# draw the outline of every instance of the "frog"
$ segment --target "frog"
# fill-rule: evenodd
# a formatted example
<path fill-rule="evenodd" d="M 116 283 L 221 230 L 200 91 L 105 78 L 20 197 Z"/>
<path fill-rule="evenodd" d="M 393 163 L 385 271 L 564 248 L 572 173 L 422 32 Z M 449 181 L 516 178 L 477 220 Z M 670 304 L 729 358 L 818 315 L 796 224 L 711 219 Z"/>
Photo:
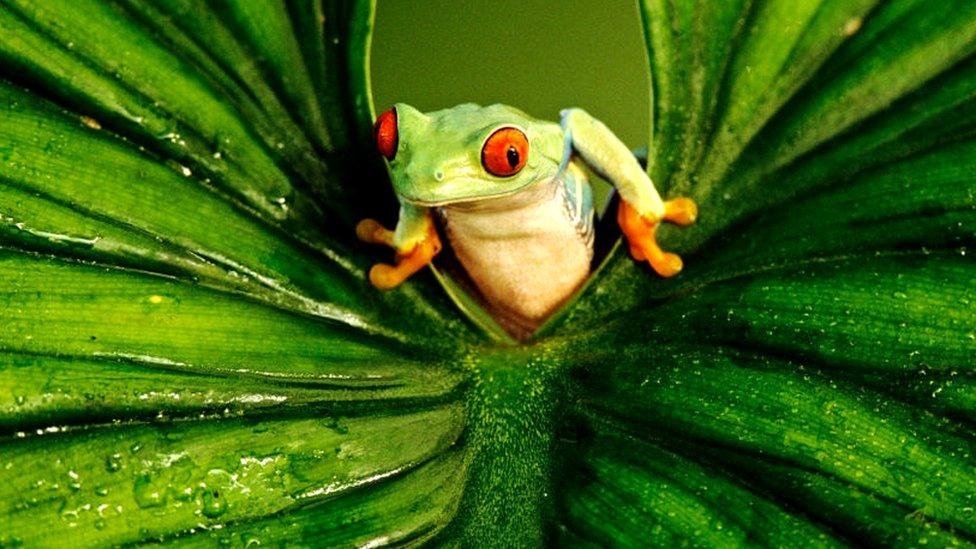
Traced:
<path fill-rule="evenodd" d="M 382 290 L 391 290 L 431 263 L 443 247 L 441 233 L 478 292 L 488 312 L 509 334 L 525 340 L 584 284 L 593 268 L 595 203 L 586 168 L 612 184 L 620 198 L 616 218 L 634 261 L 645 262 L 661 277 L 674 277 L 684 267 L 680 255 L 662 250 L 655 233 L 663 221 L 686 227 L 697 221 L 697 203 L 685 196 L 664 201 L 634 153 L 602 122 L 580 108 L 562 109 L 559 122 L 536 119 L 513 107 L 502 104 L 483 106 L 471 103 L 425 113 L 403 102 L 377 116 L 373 129 L 373 142 L 386 164 L 399 207 L 398 221 L 392 231 L 369 217 L 357 223 L 356 234 L 364 242 L 388 246 L 395 250 L 395 263 L 375 263 L 368 273 L 371 284 Z"/>

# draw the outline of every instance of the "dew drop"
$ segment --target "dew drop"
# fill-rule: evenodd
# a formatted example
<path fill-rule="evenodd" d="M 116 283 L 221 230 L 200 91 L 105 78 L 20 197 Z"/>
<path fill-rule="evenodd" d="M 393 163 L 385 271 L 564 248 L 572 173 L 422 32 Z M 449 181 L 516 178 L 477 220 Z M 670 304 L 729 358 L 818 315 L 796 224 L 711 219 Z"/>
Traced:
<path fill-rule="evenodd" d="M 160 491 L 158 487 L 154 486 L 151 478 L 148 474 L 144 474 L 137 479 L 134 485 L 133 492 L 134 498 L 137 504 L 141 508 L 149 508 L 162 506 L 165 502 L 165 494 Z"/>
<path fill-rule="evenodd" d="M 224 514 L 227 509 L 227 505 L 224 499 L 219 497 L 219 493 L 215 490 L 205 492 L 203 496 L 203 506 L 202 511 L 203 515 L 209 518 L 215 518 Z"/>
<path fill-rule="evenodd" d="M 106 471 L 111 472 L 115 472 L 119 471 L 122 467 L 122 456 L 118 453 L 116 453 L 106 457 L 105 464 Z"/>

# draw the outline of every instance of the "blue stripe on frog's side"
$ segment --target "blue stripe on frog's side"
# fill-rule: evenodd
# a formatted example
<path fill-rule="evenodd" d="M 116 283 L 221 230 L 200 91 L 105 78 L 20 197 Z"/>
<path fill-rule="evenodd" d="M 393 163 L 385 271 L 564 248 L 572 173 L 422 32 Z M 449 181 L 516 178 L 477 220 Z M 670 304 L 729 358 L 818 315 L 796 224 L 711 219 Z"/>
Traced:
<path fill-rule="evenodd" d="M 577 165 L 575 161 L 571 161 L 568 167 L 562 174 L 562 184 L 558 190 L 564 202 L 567 215 L 576 228 L 582 240 L 591 246 L 594 236 L 594 213 L 593 192 L 585 172 Z"/>

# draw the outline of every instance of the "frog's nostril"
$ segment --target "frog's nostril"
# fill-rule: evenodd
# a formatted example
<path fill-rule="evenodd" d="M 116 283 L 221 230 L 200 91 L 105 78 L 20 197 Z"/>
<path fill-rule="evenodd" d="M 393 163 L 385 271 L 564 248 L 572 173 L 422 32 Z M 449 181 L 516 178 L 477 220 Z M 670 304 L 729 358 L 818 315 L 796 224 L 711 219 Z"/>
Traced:
<path fill-rule="evenodd" d="M 443 171 L 439 170 L 435 171 L 434 176 L 437 181 L 442 181 L 444 177 L 444 175 Z"/>

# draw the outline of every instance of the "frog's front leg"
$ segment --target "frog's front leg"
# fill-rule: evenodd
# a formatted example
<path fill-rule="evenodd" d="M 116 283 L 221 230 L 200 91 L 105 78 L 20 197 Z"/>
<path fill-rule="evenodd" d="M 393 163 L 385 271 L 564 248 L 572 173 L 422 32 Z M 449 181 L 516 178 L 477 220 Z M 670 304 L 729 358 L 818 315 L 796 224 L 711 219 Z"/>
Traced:
<path fill-rule="evenodd" d="M 604 124 L 581 109 L 574 108 L 562 111 L 561 125 L 566 135 L 567 146 L 565 154 L 570 155 L 575 151 L 589 166 L 615 186 L 622 197 L 618 212 L 618 222 L 628 241 L 631 255 L 638 261 L 646 260 L 659 275 L 666 277 L 675 276 L 682 268 L 683 264 L 679 255 L 662 251 L 656 240 L 656 229 L 662 220 L 685 226 L 694 223 L 697 216 L 697 206 L 691 199 L 682 197 L 667 201 L 662 200 L 652 182 L 631 152 Z"/>
<path fill-rule="evenodd" d="M 396 265 L 379 263 L 373 266 L 369 273 L 370 282 L 379 289 L 392 289 L 431 262 L 440 251 L 442 246 L 429 208 L 418 207 L 402 202 L 396 230 L 391 232 L 374 219 L 364 219 L 356 227 L 357 236 L 365 242 L 390 246 L 396 250 Z"/>

